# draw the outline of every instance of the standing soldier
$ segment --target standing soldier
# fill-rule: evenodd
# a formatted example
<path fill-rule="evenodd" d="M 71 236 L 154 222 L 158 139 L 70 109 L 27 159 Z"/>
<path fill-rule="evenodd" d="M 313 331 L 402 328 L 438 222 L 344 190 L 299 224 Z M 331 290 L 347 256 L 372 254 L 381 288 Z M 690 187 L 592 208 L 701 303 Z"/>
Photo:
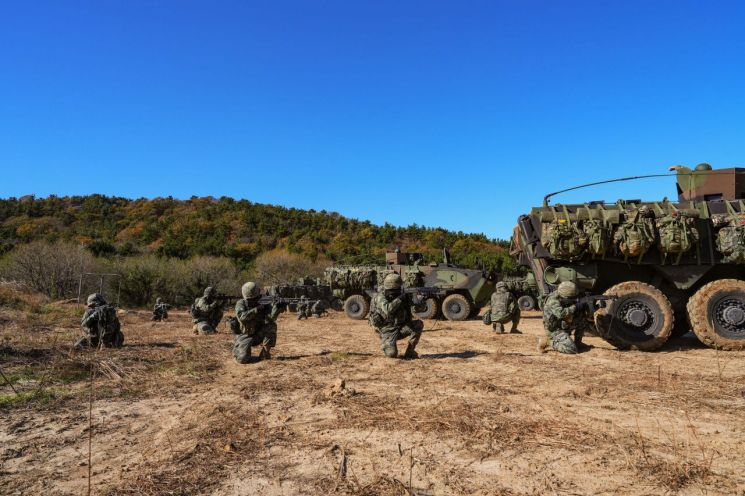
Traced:
<path fill-rule="evenodd" d="M 121 326 L 115 308 L 107 303 L 101 294 L 96 293 L 88 296 L 87 301 L 87 308 L 84 314 L 81 324 L 86 334 L 75 343 L 74 348 L 79 350 L 86 347 L 97 347 L 101 346 L 118 348 L 122 346 L 124 341 L 124 336 L 121 330 Z"/>
<path fill-rule="evenodd" d="M 504 324 L 508 322 L 512 322 L 510 333 L 519 333 L 518 326 L 520 319 L 520 309 L 516 302 L 514 296 L 509 290 L 505 282 L 498 282 L 495 287 L 495 291 L 491 297 L 491 301 L 490 314 L 493 330 L 501 334 L 504 333 Z"/>
<path fill-rule="evenodd" d="M 233 352 L 236 362 L 243 364 L 248 363 L 251 355 L 251 347 L 261 345 L 259 359 L 271 359 L 270 351 L 276 344 L 277 325 L 275 321 L 282 309 L 279 304 L 264 304 L 260 303 L 261 293 L 260 287 L 255 282 L 246 282 L 241 289 L 243 299 L 237 302 L 235 309 L 236 317 L 240 327 L 240 334 L 236 335 L 234 343 Z"/>
<path fill-rule="evenodd" d="M 221 302 L 216 298 L 217 294 L 216 290 L 212 286 L 205 288 L 203 297 L 197 298 L 191 308 L 191 314 L 193 318 L 194 328 L 194 333 L 207 334 L 213 334 L 217 332 L 217 327 L 223 316 L 223 312 Z"/>
<path fill-rule="evenodd" d="M 412 306 L 420 308 L 425 304 L 423 298 L 402 292 L 402 279 L 397 273 L 386 275 L 383 282 L 383 291 L 377 293 L 373 299 L 369 319 L 369 323 L 380 336 L 382 350 L 387 357 L 394 358 L 398 357 L 397 341 L 409 336 L 409 341 L 403 357 L 407 359 L 416 359 L 418 355 L 415 350 L 423 329 L 423 321 L 412 319 Z"/>
<path fill-rule="evenodd" d="M 168 319 L 168 309 L 172 308 L 169 304 L 162 302 L 162 298 L 157 298 L 153 311 L 153 314 L 151 318 L 152 321 L 162 321 Z"/>
<path fill-rule="evenodd" d="M 585 328 L 589 325 L 587 314 L 578 307 L 576 299 L 579 293 L 577 285 L 572 282 L 563 282 L 559 284 L 558 289 L 550 294 L 545 301 L 543 311 L 544 311 L 543 320 L 546 336 L 539 339 L 539 350 L 544 352 L 548 346 L 561 353 L 574 354 L 586 346 L 582 343 Z M 574 330 L 574 339 L 572 342 L 571 335 Z"/>

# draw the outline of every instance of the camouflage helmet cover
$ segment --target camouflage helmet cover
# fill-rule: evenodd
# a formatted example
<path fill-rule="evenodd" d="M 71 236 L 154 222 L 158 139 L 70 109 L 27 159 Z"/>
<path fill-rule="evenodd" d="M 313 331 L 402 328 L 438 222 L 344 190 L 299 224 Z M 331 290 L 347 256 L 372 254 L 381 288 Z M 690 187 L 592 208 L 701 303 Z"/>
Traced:
<path fill-rule="evenodd" d="M 248 299 L 254 298 L 260 296 L 260 287 L 256 283 L 248 281 L 242 286 L 241 291 L 243 298 Z"/>
<path fill-rule="evenodd" d="M 695 167 L 694 171 L 709 171 L 713 170 L 712 166 L 710 164 L 706 163 L 700 163 Z"/>
<path fill-rule="evenodd" d="M 204 297 L 211 297 L 216 295 L 216 290 L 211 286 L 209 286 L 205 288 L 204 293 L 203 292 Z"/>
<path fill-rule="evenodd" d="M 567 281 L 560 283 L 557 290 L 559 295 L 564 298 L 571 298 L 577 296 L 579 292 L 577 285 L 573 282 Z"/>
<path fill-rule="evenodd" d="M 103 305 L 106 304 L 105 298 L 101 294 L 97 293 L 96 293 L 89 295 L 87 299 L 87 306 L 99 305 Z"/>
<path fill-rule="evenodd" d="M 403 282 L 399 274 L 395 273 L 391 273 L 393 274 L 388 274 L 385 278 L 383 282 L 383 286 L 384 290 L 390 290 L 399 289 L 403 286 Z"/>
<path fill-rule="evenodd" d="M 502 280 L 495 285 L 495 290 L 500 291 L 505 291 L 507 290 L 507 286 Z"/>

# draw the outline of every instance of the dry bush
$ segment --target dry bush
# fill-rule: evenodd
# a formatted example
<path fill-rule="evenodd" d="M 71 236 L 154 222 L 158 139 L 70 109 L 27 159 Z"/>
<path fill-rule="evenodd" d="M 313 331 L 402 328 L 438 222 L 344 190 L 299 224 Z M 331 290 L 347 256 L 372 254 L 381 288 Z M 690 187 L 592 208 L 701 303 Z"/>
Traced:
<path fill-rule="evenodd" d="M 20 246 L 7 255 L 0 266 L 0 279 L 15 281 L 29 289 L 46 295 L 52 298 L 69 298 L 77 295 L 80 274 L 91 270 L 95 262 L 94 258 L 83 246 L 65 242 L 50 243 L 39 241 Z"/>
<path fill-rule="evenodd" d="M 321 260 L 315 262 L 310 259 L 303 256 L 291 253 L 285 250 L 278 249 L 262 254 L 257 258 L 250 276 L 262 285 L 275 285 L 292 283 L 302 277 L 320 277 L 323 273 L 324 268 L 329 264 Z"/>

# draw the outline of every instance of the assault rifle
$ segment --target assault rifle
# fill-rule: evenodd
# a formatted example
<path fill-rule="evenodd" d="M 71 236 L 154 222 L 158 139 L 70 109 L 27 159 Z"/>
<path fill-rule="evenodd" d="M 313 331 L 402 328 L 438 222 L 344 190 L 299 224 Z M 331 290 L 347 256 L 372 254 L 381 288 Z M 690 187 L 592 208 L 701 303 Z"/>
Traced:
<path fill-rule="evenodd" d="M 259 305 L 272 305 L 276 304 L 282 307 L 285 307 L 291 304 L 296 304 L 301 303 L 301 297 L 286 297 L 267 295 L 262 295 L 259 300 Z M 221 301 L 223 305 L 229 302 L 235 303 L 244 298 L 240 297 L 223 294 L 219 294 L 215 296 L 216 300 Z M 306 297 L 306 299 L 302 301 L 307 302 L 310 306 L 320 300 L 316 299 L 310 299 Z"/>
<path fill-rule="evenodd" d="M 427 297 L 438 295 L 442 292 L 442 288 L 434 287 L 402 287 L 402 294 L 413 294 L 421 296 L 426 298 Z"/>
<path fill-rule="evenodd" d="M 608 301 L 616 300 L 619 297 L 615 295 L 593 295 L 585 294 L 587 295 L 582 295 L 572 298 L 560 298 L 561 303 L 564 305 L 576 305 L 577 310 L 581 312 L 590 314 L 594 313 L 597 309 L 606 307 Z"/>

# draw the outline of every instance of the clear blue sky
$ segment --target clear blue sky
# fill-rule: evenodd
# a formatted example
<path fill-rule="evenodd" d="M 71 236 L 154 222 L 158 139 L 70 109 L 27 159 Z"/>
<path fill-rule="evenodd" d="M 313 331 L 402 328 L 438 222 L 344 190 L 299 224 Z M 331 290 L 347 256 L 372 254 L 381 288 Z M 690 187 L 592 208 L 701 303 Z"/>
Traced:
<path fill-rule="evenodd" d="M 517 217 L 549 191 L 582 182 L 628 175 L 662 172 L 671 164 L 707 161 L 718 167 L 745 164 L 745 2 L 733 1 L 326 1 L 55 1 L 4 1 L 0 10 L 0 196 L 101 193 L 129 197 L 226 195 L 258 202 L 328 210 L 379 223 L 420 224 L 507 237 Z M 627 197 L 654 198 L 674 194 L 673 180 L 661 179 L 561 197 L 564 201 Z"/>

